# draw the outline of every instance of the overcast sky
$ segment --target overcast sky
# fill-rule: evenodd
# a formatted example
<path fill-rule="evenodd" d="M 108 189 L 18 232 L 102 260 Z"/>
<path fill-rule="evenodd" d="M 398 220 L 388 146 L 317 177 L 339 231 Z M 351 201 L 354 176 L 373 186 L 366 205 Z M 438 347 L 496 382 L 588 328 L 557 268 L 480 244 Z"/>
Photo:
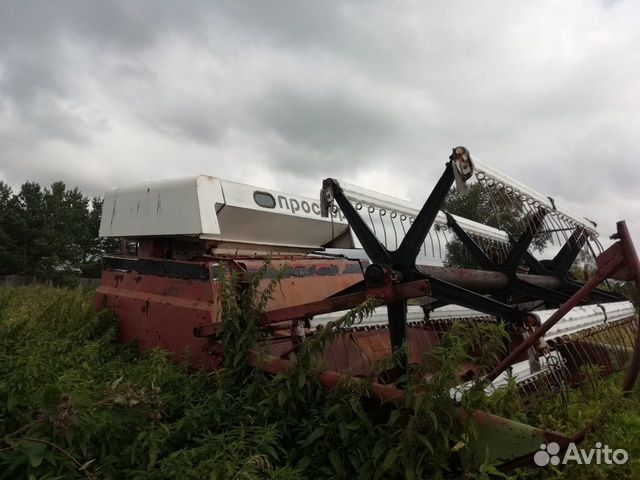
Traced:
<path fill-rule="evenodd" d="M 563 200 L 568 207 L 599 222 L 603 234 L 612 233 L 616 219 L 627 218 L 640 244 L 640 162 L 640 2 L 603 0 L 443 2 L 285 1 L 47 1 L 3 0 L 0 4 L 0 177 L 15 188 L 28 179 L 46 184 L 59 179 L 95 195 L 112 185 L 201 173 L 257 185 L 316 196 L 323 177 L 332 176 L 421 203 L 435 183 L 453 146 L 464 144 L 475 156 L 544 193 Z"/>

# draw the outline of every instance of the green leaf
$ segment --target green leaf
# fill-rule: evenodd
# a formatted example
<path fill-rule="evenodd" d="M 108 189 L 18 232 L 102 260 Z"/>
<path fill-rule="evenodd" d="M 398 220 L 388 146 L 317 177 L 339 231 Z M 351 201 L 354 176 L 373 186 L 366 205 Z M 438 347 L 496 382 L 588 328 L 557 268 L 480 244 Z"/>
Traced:
<path fill-rule="evenodd" d="M 336 413 L 341 406 L 341 404 L 340 403 L 336 403 L 326 410 L 324 415 L 327 418 L 331 417 L 334 413 Z"/>
<path fill-rule="evenodd" d="M 120 376 L 120 377 L 113 381 L 110 386 L 111 389 L 116 389 L 118 386 L 122 381 L 124 377 L 122 376 Z"/>
<path fill-rule="evenodd" d="M 362 427 L 361 423 L 359 420 L 355 420 L 351 422 L 347 424 L 346 425 L 346 429 L 349 430 L 353 431 L 360 430 Z"/>
<path fill-rule="evenodd" d="M 84 463 L 78 470 L 81 471 L 87 470 L 85 469 L 94 462 L 95 462 L 96 458 L 89 460 Z"/>
<path fill-rule="evenodd" d="M 48 409 L 56 407 L 60 401 L 62 393 L 61 389 L 56 385 L 52 384 L 48 384 L 43 388 L 42 398 L 43 406 Z"/>
<path fill-rule="evenodd" d="M 335 471 L 339 473 L 342 473 L 343 469 L 341 460 L 337 451 L 333 450 L 331 450 L 328 455 L 330 461 Z"/>
<path fill-rule="evenodd" d="M 300 373 L 298 376 L 298 388 L 303 388 L 306 383 L 306 375 L 304 372 L 300 372 Z"/>
<path fill-rule="evenodd" d="M 319 427 L 311 433 L 307 439 L 303 442 L 303 446 L 308 446 L 312 444 L 321 438 L 324 434 L 324 429 L 323 427 Z"/>
<path fill-rule="evenodd" d="M 296 464 L 296 468 L 301 470 L 305 470 L 312 464 L 312 460 L 311 458 L 307 456 L 303 456 Z"/>
<path fill-rule="evenodd" d="M 278 394 L 278 403 L 280 407 L 283 407 L 285 405 L 287 398 L 287 389 L 286 391 L 283 387 Z"/>
<path fill-rule="evenodd" d="M 42 443 L 36 442 L 25 441 L 24 444 L 26 448 L 26 452 L 29 459 L 30 465 L 33 467 L 37 467 L 41 465 L 45 455 L 47 449 L 47 445 Z"/>
<path fill-rule="evenodd" d="M 489 475 L 495 476 L 506 479 L 510 478 L 509 476 L 502 472 L 497 469 L 495 465 L 491 464 L 485 464 L 487 463 L 480 465 L 479 470 L 481 472 L 486 473 Z"/>
<path fill-rule="evenodd" d="M 383 453 L 385 449 L 385 445 L 382 440 L 378 440 L 378 441 L 375 446 L 372 453 L 372 457 L 376 463 Z"/>
<path fill-rule="evenodd" d="M 398 457 L 397 448 L 397 447 L 389 451 L 385 458 L 384 463 L 383 461 L 382 469 L 383 471 L 387 471 L 395 464 Z"/>
<path fill-rule="evenodd" d="M 399 409 L 392 411 L 391 415 L 390 415 L 388 423 L 389 425 L 393 425 L 399 420 L 401 413 Z"/>
<path fill-rule="evenodd" d="M 341 439 L 344 441 L 348 438 L 348 434 L 346 426 L 344 423 L 340 423 L 338 424 L 338 428 L 339 430 Z"/>
<path fill-rule="evenodd" d="M 158 450 L 158 446 L 154 443 L 150 446 L 149 451 L 149 458 L 148 469 L 151 469 L 155 464 L 157 460 Z"/>
<path fill-rule="evenodd" d="M 425 399 L 424 395 L 418 395 L 414 403 L 414 413 L 417 414 L 421 409 L 425 400 Z"/>
<path fill-rule="evenodd" d="M 434 412 L 430 410 L 429 409 L 428 414 L 432 421 L 434 427 L 433 427 L 436 432 L 438 431 L 438 419 Z"/>
<path fill-rule="evenodd" d="M 417 437 L 419 438 L 419 440 L 425 445 L 432 455 L 434 453 L 434 449 L 433 446 L 426 436 L 421 435 Z"/>

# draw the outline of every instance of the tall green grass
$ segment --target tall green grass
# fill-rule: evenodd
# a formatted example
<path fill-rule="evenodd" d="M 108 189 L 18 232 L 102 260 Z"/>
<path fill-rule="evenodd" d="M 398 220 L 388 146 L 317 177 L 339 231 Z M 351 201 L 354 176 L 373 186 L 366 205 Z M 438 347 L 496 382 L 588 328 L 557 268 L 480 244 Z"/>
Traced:
<path fill-rule="evenodd" d="M 454 366 L 469 361 L 488 364 L 502 342 L 500 331 L 460 328 L 426 359 L 419 381 L 409 379 L 405 400 L 393 408 L 368 399 L 362 384 L 347 381 L 336 390 L 326 391 L 317 380 L 317 351 L 336 334 L 329 328 L 317 342 L 306 342 L 298 365 L 290 371 L 272 377 L 247 366 L 248 348 L 260 348 L 261 337 L 255 324 L 265 300 L 250 289 L 238 297 L 230 283 L 224 306 L 226 358 L 225 368 L 217 372 L 189 371 L 186 366 L 174 364 L 158 349 L 139 354 L 134 346 L 117 343 L 117 320 L 108 312 L 94 312 L 91 292 L 38 286 L 0 290 L 0 479 L 35 479 L 74 478 L 101 479 L 299 479 L 360 478 L 364 479 L 487 478 L 498 473 L 491 464 L 475 470 L 466 470 L 451 447 L 463 445 L 471 433 L 457 424 L 447 389 L 459 382 Z M 564 471 L 532 469 L 509 473 L 521 477 L 633 478 L 639 466 L 640 411 L 637 396 L 625 401 L 613 391 L 608 422 L 589 438 L 590 443 L 599 440 L 629 450 L 634 463 L 615 469 L 602 468 Z M 566 419 L 550 407 L 536 414 L 559 428 Z M 365 305 L 342 323 L 358 322 L 358 315 L 366 315 L 373 305 Z M 490 407 L 480 394 L 469 396 L 470 406 Z M 493 406 L 507 413 L 516 406 L 507 399 Z M 474 358 L 469 355 L 469 344 L 485 346 Z"/>

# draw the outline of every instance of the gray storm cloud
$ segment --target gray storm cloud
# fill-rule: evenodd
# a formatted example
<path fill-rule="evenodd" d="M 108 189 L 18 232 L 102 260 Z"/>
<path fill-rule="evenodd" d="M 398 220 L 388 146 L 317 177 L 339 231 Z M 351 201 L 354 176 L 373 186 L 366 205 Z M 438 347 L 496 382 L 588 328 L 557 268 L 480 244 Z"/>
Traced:
<path fill-rule="evenodd" d="M 28 179 L 46 183 L 61 179 L 94 195 L 112 185 L 154 178 L 202 173 L 315 196 L 323 176 L 336 176 L 384 192 L 422 201 L 434 183 L 452 146 L 463 144 L 483 160 L 538 189 L 565 201 L 573 210 L 595 219 L 608 234 L 615 220 L 626 217 L 640 240 L 640 215 L 635 193 L 640 178 L 635 157 L 639 149 L 640 5 L 635 1 L 497 2 L 297 2 L 79 1 L 3 2 L 0 18 L 0 177 L 15 187 Z"/>

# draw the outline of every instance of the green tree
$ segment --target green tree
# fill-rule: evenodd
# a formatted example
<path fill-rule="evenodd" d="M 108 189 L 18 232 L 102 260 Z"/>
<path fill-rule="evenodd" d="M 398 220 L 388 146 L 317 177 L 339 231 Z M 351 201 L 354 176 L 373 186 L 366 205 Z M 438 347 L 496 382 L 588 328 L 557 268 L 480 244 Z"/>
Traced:
<path fill-rule="evenodd" d="M 508 196 L 491 195 L 479 182 L 469 186 L 468 193 L 462 194 L 452 188 L 445 200 L 442 209 L 446 212 L 478 222 L 507 232 L 516 238 L 522 233 L 531 214 L 521 202 L 511 200 Z M 462 243 L 456 239 L 449 243 L 444 261 L 445 266 L 463 268 L 479 268 L 478 263 L 470 256 Z M 548 234 L 539 234 L 534 239 L 530 248 L 535 251 L 542 251 L 548 240 Z M 498 248 L 494 245 L 484 252 L 499 264 L 501 260 L 506 248 Z"/>
<path fill-rule="evenodd" d="M 4 275 L 14 273 L 22 270 L 20 259 L 15 254 L 17 249 L 17 245 L 14 236 L 14 231 L 16 220 L 16 206 L 17 202 L 10 186 L 4 182 L 0 180 L 0 274 Z"/>
<path fill-rule="evenodd" d="M 93 197 L 91 201 L 91 208 L 89 212 L 87 224 L 87 230 L 83 245 L 83 262 L 81 268 L 83 275 L 87 277 L 99 277 L 101 271 L 102 257 L 104 254 L 117 253 L 120 247 L 120 239 L 114 238 L 103 238 L 99 237 L 99 230 L 103 208 L 103 199 L 99 197 Z"/>
<path fill-rule="evenodd" d="M 34 182 L 26 182 L 21 188 L 17 196 L 13 207 L 16 214 L 13 235 L 16 246 L 16 255 L 22 267 L 21 274 L 32 275 L 38 275 L 42 273 L 42 258 L 49 253 L 49 246 L 42 239 L 42 229 L 45 222 L 45 209 L 43 193 L 40 185 Z"/>
<path fill-rule="evenodd" d="M 43 196 L 45 216 L 41 234 L 39 238 L 39 246 L 42 254 L 40 268 L 40 272 L 44 272 L 47 276 L 61 276 L 81 273 L 81 266 L 85 261 L 87 245 L 91 236 L 89 220 L 89 199 L 83 195 L 78 188 L 68 189 L 63 182 L 54 182 L 49 189 L 45 189 Z"/>
<path fill-rule="evenodd" d="M 52 279 L 60 281 L 80 275 L 89 276 L 99 276 L 103 254 L 117 251 L 118 241 L 114 239 L 100 239 L 98 235 L 102 206 L 102 198 L 96 197 L 91 200 L 76 187 L 70 190 L 63 182 L 55 182 L 48 188 L 42 188 L 37 182 L 26 182 L 16 195 L 5 182 L 0 182 L 0 274 L 32 275 L 44 279 Z"/>

